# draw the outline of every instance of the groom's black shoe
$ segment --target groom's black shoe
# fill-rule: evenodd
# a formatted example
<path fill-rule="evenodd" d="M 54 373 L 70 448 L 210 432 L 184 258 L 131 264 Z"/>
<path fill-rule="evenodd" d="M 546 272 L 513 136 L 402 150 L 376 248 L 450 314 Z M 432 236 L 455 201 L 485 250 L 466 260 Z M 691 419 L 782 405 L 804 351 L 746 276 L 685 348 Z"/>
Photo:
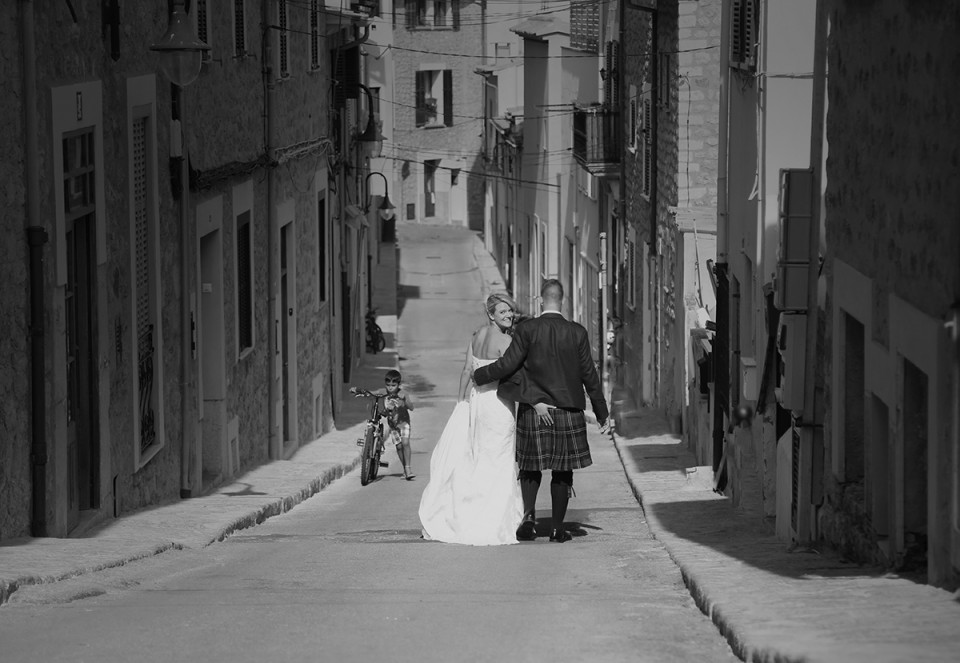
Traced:
<path fill-rule="evenodd" d="M 529 518 L 524 520 L 516 530 L 516 536 L 519 541 L 531 541 L 536 538 L 535 521 Z"/>
<path fill-rule="evenodd" d="M 561 529 L 552 529 L 549 539 L 552 542 L 563 543 L 572 540 L 572 535 L 564 529 L 560 528 Z"/>

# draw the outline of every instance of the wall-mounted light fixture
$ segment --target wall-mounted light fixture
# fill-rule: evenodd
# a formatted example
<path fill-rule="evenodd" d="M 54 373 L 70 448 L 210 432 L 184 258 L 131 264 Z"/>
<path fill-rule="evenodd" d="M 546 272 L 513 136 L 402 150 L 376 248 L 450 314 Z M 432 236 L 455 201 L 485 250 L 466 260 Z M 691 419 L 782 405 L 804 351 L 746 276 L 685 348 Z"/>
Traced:
<path fill-rule="evenodd" d="M 366 176 L 365 185 L 368 191 L 368 199 L 369 197 L 369 179 L 373 176 L 380 176 L 384 181 L 384 192 L 382 201 L 378 208 L 378 212 L 382 220 L 388 221 L 393 218 L 395 214 L 395 207 L 389 199 L 387 188 L 388 187 L 387 180 L 384 174 L 380 172 L 371 172 Z M 364 210 L 369 212 L 369 202 Z"/>
<path fill-rule="evenodd" d="M 382 200 L 378 208 L 378 214 L 382 220 L 381 229 L 381 241 L 394 241 L 396 233 L 395 207 L 389 199 L 388 192 L 388 184 L 386 176 L 381 172 L 370 172 L 365 179 L 365 186 L 368 192 L 368 200 L 370 196 L 369 191 L 369 179 L 374 176 L 378 176 L 384 179 L 384 192 Z M 369 212 L 369 201 L 365 210 Z"/>
<path fill-rule="evenodd" d="M 169 18 L 167 31 L 158 42 L 150 46 L 150 50 L 158 52 L 160 56 L 160 67 L 166 77 L 175 85 L 182 88 L 192 83 L 199 75 L 202 64 L 203 53 L 211 48 L 195 35 L 187 14 L 184 9 L 184 0 L 174 0 L 173 7 Z"/>

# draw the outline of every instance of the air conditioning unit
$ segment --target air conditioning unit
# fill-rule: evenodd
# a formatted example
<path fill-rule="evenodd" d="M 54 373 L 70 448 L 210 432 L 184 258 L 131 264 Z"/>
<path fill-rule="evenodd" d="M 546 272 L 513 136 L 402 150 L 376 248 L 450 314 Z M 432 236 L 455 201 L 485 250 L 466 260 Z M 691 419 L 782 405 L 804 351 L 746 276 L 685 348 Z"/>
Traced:
<path fill-rule="evenodd" d="M 776 342 L 776 346 L 781 360 L 776 383 L 775 392 L 778 400 L 783 408 L 792 411 L 803 410 L 806 337 L 806 314 L 785 313 L 781 315 Z"/>
<path fill-rule="evenodd" d="M 814 182 L 812 169 L 780 169 L 779 219 L 779 240 L 778 259 L 774 286 L 775 290 L 774 304 L 780 311 L 805 311 L 807 307 L 808 268 L 811 261 L 810 230 L 814 200 Z"/>

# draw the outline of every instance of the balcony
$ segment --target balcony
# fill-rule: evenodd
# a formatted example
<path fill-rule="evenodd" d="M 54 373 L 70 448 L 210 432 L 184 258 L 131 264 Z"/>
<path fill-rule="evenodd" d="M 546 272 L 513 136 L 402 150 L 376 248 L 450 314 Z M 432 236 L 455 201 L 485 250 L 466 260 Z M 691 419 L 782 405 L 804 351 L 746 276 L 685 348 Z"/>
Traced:
<path fill-rule="evenodd" d="M 600 104 L 583 107 L 575 106 L 573 120 L 573 155 L 588 171 L 597 176 L 615 176 L 619 174 L 621 157 L 621 134 L 619 113 L 607 106 Z"/>

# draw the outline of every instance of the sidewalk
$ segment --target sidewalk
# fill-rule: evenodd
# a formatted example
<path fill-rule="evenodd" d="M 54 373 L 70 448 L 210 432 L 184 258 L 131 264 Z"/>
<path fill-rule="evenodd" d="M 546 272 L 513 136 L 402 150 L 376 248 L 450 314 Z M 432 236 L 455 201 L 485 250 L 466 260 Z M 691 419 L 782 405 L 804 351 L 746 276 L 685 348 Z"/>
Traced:
<path fill-rule="evenodd" d="M 790 550 L 787 543 L 776 539 L 756 506 L 732 507 L 729 500 L 713 492 L 712 467 L 698 467 L 678 436 L 670 434 L 667 422 L 654 412 L 627 412 L 613 438 L 633 490 L 642 505 L 651 531 L 680 567 L 684 580 L 699 607 L 713 620 L 739 657 L 747 661 L 778 663 L 832 661 L 853 662 L 960 661 L 960 602 L 954 594 L 873 569 L 860 568 L 829 554 L 805 549 Z"/>
<path fill-rule="evenodd" d="M 362 435 L 369 405 L 367 401 L 344 394 L 335 429 L 315 440 L 304 443 L 289 459 L 269 462 L 236 477 L 207 495 L 144 509 L 110 521 L 86 533 L 83 538 L 27 538 L 4 541 L 0 546 L 0 605 L 21 586 L 56 581 L 124 564 L 171 549 L 200 548 L 221 540 L 235 531 L 249 527 L 289 510 L 353 469 L 358 464 L 360 451 L 355 442 Z M 396 245 L 391 242 L 380 245 L 381 264 L 374 267 L 374 305 L 388 344 L 385 351 L 375 355 L 365 355 L 361 367 L 352 371 L 351 384 L 381 385 L 385 370 L 397 367 L 396 339 L 397 283 Z"/>

